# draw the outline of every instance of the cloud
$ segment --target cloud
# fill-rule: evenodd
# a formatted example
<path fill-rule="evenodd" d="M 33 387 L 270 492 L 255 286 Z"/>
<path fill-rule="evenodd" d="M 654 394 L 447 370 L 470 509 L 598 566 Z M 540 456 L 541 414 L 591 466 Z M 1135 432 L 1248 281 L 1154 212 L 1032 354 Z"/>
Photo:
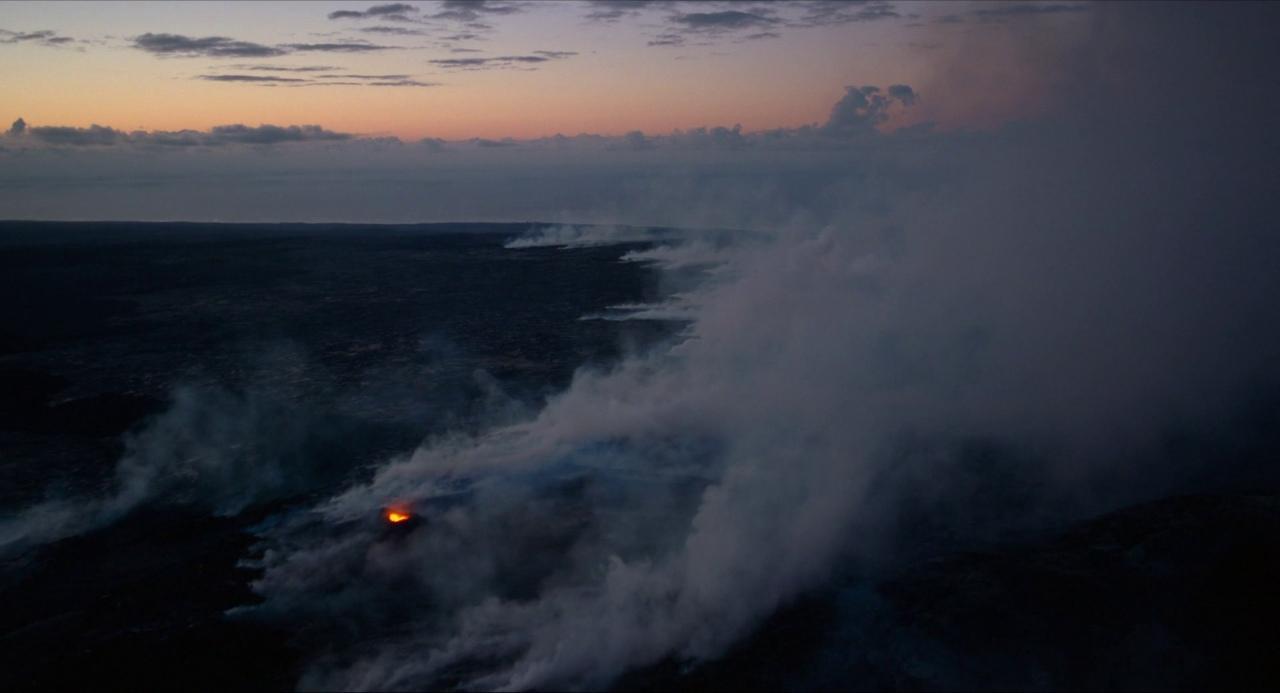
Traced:
<path fill-rule="evenodd" d="M 1014 2 L 988 5 L 969 10 L 963 13 L 951 13 L 939 16 L 934 20 L 934 24 L 964 24 L 970 17 L 982 22 L 1001 23 L 1021 19 L 1090 12 L 1093 3 L 1085 2 L 1053 3 Z"/>
<path fill-rule="evenodd" d="M 132 45 L 136 48 L 155 55 L 193 57 L 269 57 L 283 55 L 288 51 L 281 48 L 217 36 L 201 37 L 188 37 L 183 35 L 164 33 L 145 33 L 135 38 Z"/>
<path fill-rule="evenodd" d="M 283 47 L 293 52 L 321 52 L 344 53 L 361 53 L 395 49 L 399 47 L 381 45 L 364 42 L 341 42 L 337 43 L 304 43 L 284 44 Z"/>
<path fill-rule="evenodd" d="M 678 47 L 686 45 L 686 37 L 679 33 L 671 32 L 665 32 L 655 36 L 647 42 L 647 46 L 663 46 Z"/>
<path fill-rule="evenodd" d="M 847 87 L 845 95 L 833 106 L 827 122 L 822 126 L 822 131 L 827 134 L 841 136 L 863 135 L 875 131 L 875 128 L 888 120 L 890 108 L 895 101 L 906 106 L 914 104 L 916 96 L 912 88 L 906 85 L 892 85 L 886 94 L 877 87 L 872 86 L 854 87 Z"/>
<path fill-rule="evenodd" d="M 901 84 L 896 84 L 888 87 L 888 95 L 892 98 L 897 100 L 905 106 L 913 106 L 917 97 L 914 91 L 910 86 Z"/>
<path fill-rule="evenodd" d="M 470 22 L 475 22 L 485 15 L 495 15 L 500 16 L 520 13 L 524 10 L 517 4 L 509 2 L 495 2 L 491 0 L 446 0 L 442 5 L 442 11 L 432 15 L 431 18 Z"/>
<path fill-rule="evenodd" d="M 205 74 L 195 78 L 206 81 L 229 82 L 266 83 L 270 84 L 279 83 L 303 83 L 308 81 L 307 79 L 272 76 L 230 74 Z"/>
<path fill-rule="evenodd" d="M 731 128 L 719 126 L 709 128 L 703 127 L 682 131 L 678 130 L 670 135 L 667 139 L 676 146 L 698 149 L 714 148 L 719 149 L 738 149 L 749 145 L 748 139 L 744 135 L 740 125 L 735 125 Z M 632 137 L 628 139 L 628 144 L 635 144 L 635 139 Z"/>
<path fill-rule="evenodd" d="M 789 21 L 789 25 L 803 28 L 829 26 L 838 26 L 853 23 L 879 21 L 900 18 L 892 2 L 875 1 L 851 2 L 843 0 L 818 0 L 820 1 L 795 3 L 795 7 L 801 10 L 800 15 Z"/>
<path fill-rule="evenodd" d="M 343 68 L 335 66 L 285 66 L 263 65 L 231 65 L 232 68 L 241 70 L 256 71 L 283 72 L 300 72 L 304 73 L 315 72 L 324 72 L 342 70 Z"/>
<path fill-rule="evenodd" d="M 625 18 L 638 16 L 643 10 L 671 5 L 669 3 L 655 2 L 651 0 L 592 0 L 585 5 L 590 9 L 583 17 L 589 21 L 604 23 L 613 23 Z"/>
<path fill-rule="evenodd" d="M 1082 12 L 1090 11 L 1090 4 L 1085 2 L 1040 4 L 1032 2 L 1017 2 L 1015 3 L 1003 3 L 996 6 L 984 7 L 972 10 L 970 14 L 984 20 L 998 20 L 1012 18 Z"/>
<path fill-rule="evenodd" d="M 158 56 L 204 57 L 273 57 L 293 53 L 318 52 L 345 53 L 360 53 L 393 49 L 397 47 L 362 42 L 298 43 L 271 46 L 216 36 L 204 37 L 193 37 L 163 33 L 146 33 L 135 38 L 132 45 L 136 48 Z"/>
<path fill-rule="evenodd" d="M 195 79 L 218 82 L 245 83 L 263 86 L 316 87 L 333 86 L 410 87 L 422 87 L 439 86 L 436 82 L 419 81 L 408 74 L 363 74 L 342 72 L 340 68 L 309 67 L 293 68 L 277 68 L 270 66 L 240 66 L 244 69 L 255 71 L 279 71 L 303 76 L 286 77 L 275 75 L 235 74 L 227 73 L 198 75 Z M 322 73 L 318 70 L 330 70 Z"/>
<path fill-rule="evenodd" d="M 487 58 L 478 58 L 433 59 L 428 62 L 445 68 L 456 69 L 481 68 L 489 63 L 493 59 Z"/>
<path fill-rule="evenodd" d="M 669 11 L 664 29 L 647 41 L 648 46 L 680 47 L 687 45 L 692 37 L 699 36 L 704 42 L 722 40 L 760 40 L 780 37 L 782 28 L 806 29 L 894 19 L 901 16 L 890 2 L 875 0 L 850 1 L 842 0 L 817 0 L 806 2 L 766 3 L 730 3 L 712 11 L 687 12 L 692 7 L 716 6 L 711 3 L 667 3 L 610 9 L 607 1 L 587 16 L 595 21 L 611 22 L 647 7 L 660 7 Z"/>
<path fill-rule="evenodd" d="M 18 136 L 24 134 L 27 126 L 25 120 L 19 116 L 12 124 L 8 131 L 9 136 L 10 135 Z"/>
<path fill-rule="evenodd" d="M 418 12 L 418 7 L 403 3 L 392 3 L 388 4 L 376 5 L 362 11 L 342 10 L 332 12 L 327 16 L 331 20 L 354 19 L 377 19 L 387 21 L 414 22 L 412 15 Z"/>
<path fill-rule="evenodd" d="M 503 69 L 523 65 L 535 65 L 547 62 L 566 59 L 578 55 L 576 51 L 558 51 L 538 50 L 529 54 L 488 57 L 451 58 L 441 59 L 431 59 L 430 63 L 446 69 L 463 70 Z"/>
<path fill-rule="evenodd" d="M 720 32 L 754 28 L 776 24 L 779 20 L 760 13 L 747 12 L 735 10 L 724 10 L 715 12 L 700 12 L 677 14 L 671 18 L 674 23 L 693 31 Z"/>
<path fill-rule="evenodd" d="M 125 139 L 125 134 L 112 128 L 94 124 L 87 128 L 81 128 L 57 126 L 35 127 L 25 128 L 33 137 L 47 144 L 58 146 L 101 146 L 117 144 Z"/>
<path fill-rule="evenodd" d="M 0 44 L 33 43 L 50 47 L 58 47 L 73 43 L 75 39 L 60 35 L 51 30 L 42 30 L 30 32 L 17 32 L 0 29 Z"/>
<path fill-rule="evenodd" d="M 626 147 L 638 151 L 652 149 L 656 148 L 656 144 L 641 131 L 637 130 L 626 133 L 623 137 L 623 141 Z"/>
<path fill-rule="evenodd" d="M 412 76 L 405 74 L 351 74 L 343 73 L 334 75 L 331 77 L 346 79 L 369 80 L 401 80 L 408 79 Z M 322 77 L 330 77 L 328 74 Z"/>
<path fill-rule="evenodd" d="M 399 79 L 395 80 L 371 81 L 365 83 L 366 86 L 377 87 L 429 87 L 440 86 L 439 82 L 429 82 L 410 79 Z"/>
<path fill-rule="evenodd" d="M 416 36 L 425 35 L 426 32 L 416 29 L 412 29 L 404 27 L 382 26 L 373 26 L 371 27 L 364 27 L 360 29 L 361 32 L 387 35 L 408 36 Z"/>
<path fill-rule="evenodd" d="M 290 143 L 321 143 L 354 140 L 355 135 L 332 131 L 316 125 L 296 125 L 288 126 L 262 125 L 254 127 L 241 124 L 217 126 L 207 131 L 184 130 L 178 131 L 141 131 L 127 132 L 96 124 L 86 128 L 59 126 L 28 126 L 21 118 L 10 131 L 15 128 L 42 144 L 54 147 L 114 147 L 137 146 L 182 147 L 198 146 L 213 147 L 229 145 L 266 145 Z M 249 75 L 206 75 L 198 78 L 213 81 L 263 83 L 283 83 L 292 85 L 303 80 L 295 78 Z"/>
<path fill-rule="evenodd" d="M 327 130 L 317 125 L 286 126 L 264 125 L 252 127 L 241 124 L 214 126 L 209 132 L 210 140 L 217 143 L 252 144 L 272 144 L 294 142 L 329 142 L 351 140 L 353 135 Z"/>

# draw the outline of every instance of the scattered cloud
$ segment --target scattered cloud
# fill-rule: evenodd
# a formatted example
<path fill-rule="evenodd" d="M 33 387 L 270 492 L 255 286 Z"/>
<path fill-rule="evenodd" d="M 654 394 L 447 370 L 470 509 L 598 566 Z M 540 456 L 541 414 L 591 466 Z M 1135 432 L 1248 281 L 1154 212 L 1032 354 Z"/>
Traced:
<path fill-rule="evenodd" d="M 411 79 L 399 79 L 395 80 L 374 81 L 366 82 L 364 86 L 379 87 L 430 87 L 439 86 L 439 82 L 427 82 Z"/>
<path fill-rule="evenodd" d="M 176 34 L 148 32 L 136 37 L 133 42 L 133 47 L 159 56 L 206 57 L 270 57 L 284 55 L 287 51 L 282 48 L 218 36 L 200 37 L 192 37 Z"/>
<path fill-rule="evenodd" d="M 126 132 L 105 126 L 94 124 L 86 128 L 63 126 L 28 127 L 20 118 L 10 129 L 11 134 L 25 134 L 40 144 L 56 147 L 104 147 L 127 145 L 171 147 L 245 145 L 268 145 L 290 143 L 338 142 L 355 139 L 354 135 L 329 130 L 317 125 L 300 125 L 280 126 L 265 124 L 254 127 L 241 124 L 217 126 L 207 131 L 186 130 L 176 131 L 142 131 Z M 209 75 L 210 78 L 231 78 L 235 75 Z"/>
<path fill-rule="evenodd" d="M 283 47 L 293 52 L 324 52 L 347 53 L 361 53 L 395 49 L 398 47 L 361 42 L 337 42 L 335 43 L 304 43 L 284 44 Z"/>
<path fill-rule="evenodd" d="M 655 36 L 647 42 L 647 46 L 662 46 L 679 47 L 686 45 L 686 40 L 683 34 L 672 32 L 665 32 Z"/>
<path fill-rule="evenodd" d="M 214 126 L 209 133 L 212 142 L 226 144 L 272 144 L 290 142 L 344 141 L 352 139 L 354 135 L 327 130 L 317 125 L 298 125 L 286 126 L 264 125 L 252 127 L 241 124 Z"/>
<path fill-rule="evenodd" d="M 1024 18 L 1085 12 L 1091 10 L 1091 4 L 1084 2 L 1050 3 L 1042 4 L 1031 2 L 993 4 L 973 9 L 963 13 L 950 13 L 936 18 L 934 22 L 940 24 L 955 24 L 964 23 L 970 18 L 983 22 L 997 23 Z"/>
<path fill-rule="evenodd" d="M 323 43 L 296 43 L 272 46 L 218 36 L 196 37 L 164 33 L 145 33 L 133 39 L 133 47 L 158 56 L 199 57 L 223 58 L 228 57 L 272 57 L 301 52 L 360 53 L 393 49 L 397 47 L 358 41 Z"/>
<path fill-rule="evenodd" d="M 453 143 L 454 147 L 527 151 L 574 148 L 585 151 L 744 151 L 828 150 L 840 146 L 853 146 L 881 133 L 893 109 L 915 106 L 918 94 L 908 85 L 896 84 L 883 89 L 872 86 L 848 87 L 825 123 L 750 132 L 738 125 L 697 127 L 659 135 L 633 131 L 621 136 L 587 134 L 520 140 L 509 138 L 474 138 Z M 8 131 L 14 142 L 20 134 L 29 144 L 59 147 L 179 147 L 239 145 L 267 145 L 285 143 L 373 142 L 368 138 L 329 130 L 317 125 L 274 126 L 223 125 L 207 131 L 121 131 L 106 126 L 74 127 L 31 127 L 19 118 Z M 436 82 L 423 81 L 407 74 L 324 73 L 310 72 L 312 66 L 281 68 L 281 74 L 262 74 L 276 71 L 274 66 L 241 65 L 245 73 L 208 73 L 193 78 L 207 81 L 284 88 L 339 86 L 395 88 L 417 88 L 439 86 Z M 568 51 L 539 51 L 544 54 L 444 59 L 431 62 L 447 69 L 489 69 L 514 68 L 567 57 Z M 423 144 L 434 150 L 445 149 L 445 141 L 428 138 Z"/>
<path fill-rule="evenodd" d="M 419 12 L 417 7 L 403 3 L 393 3 L 373 6 L 364 11 L 342 10 L 329 13 L 328 18 L 332 20 L 357 19 L 376 19 L 384 21 L 390 21 L 411 22 L 416 20 L 411 16 Z"/>
<path fill-rule="evenodd" d="M 583 17 L 591 22 L 613 23 L 622 19 L 634 17 L 640 14 L 642 10 L 665 4 L 648 0 L 591 0 L 587 5 L 592 9 Z"/>
<path fill-rule="evenodd" d="M 100 146 L 116 144 L 125 138 L 125 134 L 112 128 L 95 124 L 87 128 L 80 128 L 60 126 L 32 127 L 26 129 L 32 136 L 44 143 L 57 146 Z"/>
<path fill-rule="evenodd" d="M 514 140 L 509 139 L 497 140 L 481 138 L 472 138 L 471 142 L 479 147 L 490 148 L 511 147 L 517 144 Z"/>
<path fill-rule="evenodd" d="M 888 87 L 888 94 L 890 98 L 898 100 L 905 106 L 913 106 L 918 96 L 910 86 L 902 84 L 896 84 Z"/>
<path fill-rule="evenodd" d="M 635 3 L 617 7 L 606 0 L 593 5 L 585 17 L 590 21 L 607 23 L 638 15 L 643 9 L 658 8 L 666 10 L 665 24 L 646 44 L 650 46 L 682 47 L 690 44 L 696 35 L 702 44 L 719 40 L 755 40 L 779 38 L 783 28 L 806 29 L 901 18 L 893 3 L 882 0 L 820 0 L 767 3 Z"/>
<path fill-rule="evenodd" d="M 347 79 L 370 80 L 401 80 L 408 79 L 412 76 L 404 74 L 389 74 L 377 75 L 355 74 L 331 75 L 334 77 Z"/>
<path fill-rule="evenodd" d="M 796 3 L 795 7 L 801 10 L 801 15 L 790 22 L 791 26 L 800 28 L 843 25 L 853 23 L 877 21 L 899 18 L 901 16 L 891 2 L 876 0 L 857 2 L 851 2 L 847 0 L 817 0 L 809 2 Z"/>
<path fill-rule="evenodd" d="M 490 63 L 494 59 L 488 58 L 480 58 L 435 59 L 428 62 L 441 67 L 453 69 L 480 68 Z"/>
<path fill-rule="evenodd" d="M 58 47 L 77 42 L 70 37 L 62 36 L 51 30 L 43 30 L 28 32 L 18 32 L 0 29 L 0 44 L 32 43 L 50 47 Z"/>
<path fill-rule="evenodd" d="M 444 0 L 441 11 L 430 15 L 431 19 L 436 19 L 469 22 L 475 22 L 487 15 L 509 15 L 522 12 L 523 8 L 519 5 L 511 2 L 495 2 L 491 0 Z"/>
<path fill-rule="evenodd" d="M 540 64 L 551 61 L 564 59 L 577 55 L 575 51 L 551 51 L 542 50 L 523 55 L 511 55 L 491 57 L 474 57 L 435 59 L 428 61 L 432 64 L 445 69 L 462 70 L 499 69 Z"/>
<path fill-rule="evenodd" d="M 385 26 L 378 26 L 364 27 L 358 30 L 367 33 L 372 33 L 385 35 L 408 36 L 418 36 L 427 34 L 422 30 L 403 27 Z"/>
<path fill-rule="evenodd" d="M 231 74 L 207 74 L 198 76 L 197 79 L 209 81 L 228 82 L 269 83 L 269 84 L 280 83 L 300 83 L 308 81 L 304 79 L 287 77 L 255 75 Z"/>
<path fill-rule="evenodd" d="M 714 12 L 696 12 L 673 15 L 672 21 L 677 25 L 693 31 L 720 32 L 767 26 L 778 23 L 777 19 L 766 16 L 762 13 L 757 13 L 734 10 L 727 10 Z"/>
<path fill-rule="evenodd" d="M 1090 9 L 1088 3 L 1063 3 L 1041 4 L 1029 2 L 1020 2 L 1016 3 L 1005 3 L 990 7 L 985 7 L 973 10 L 971 14 L 979 19 L 990 20 L 1000 20 L 1008 18 L 1052 14 L 1058 14 L 1088 11 Z"/>
<path fill-rule="evenodd" d="M 285 66 L 263 65 L 251 65 L 240 64 L 230 66 L 238 70 L 278 72 L 301 72 L 305 73 L 316 72 L 328 72 L 344 69 L 336 66 Z"/>
<path fill-rule="evenodd" d="M 286 77 L 274 75 L 238 74 L 206 74 L 194 78 L 209 81 L 252 84 L 262 86 L 280 86 L 303 87 L 332 86 L 410 87 L 423 87 L 438 86 L 440 83 L 420 81 L 407 74 L 359 74 L 340 72 L 319 73 L 307 68 L 304 76 Z M 341 68 L 328 68 L 332 70 L 341 70 Z"/>
<path fill-rule="evenodd" d="M 874 86 L 847 87 L 845 95 L 834 105 L 827 122 L 822 128 L 825 134 L 840 136 L 860 135 L 874 131 L 876 127 L 888 120 L 890 107 L 896 102 L 906 106 L 914 105 L 917 96 L 913 89 L 906 85 L 891 85 L 886 92 Z"/>

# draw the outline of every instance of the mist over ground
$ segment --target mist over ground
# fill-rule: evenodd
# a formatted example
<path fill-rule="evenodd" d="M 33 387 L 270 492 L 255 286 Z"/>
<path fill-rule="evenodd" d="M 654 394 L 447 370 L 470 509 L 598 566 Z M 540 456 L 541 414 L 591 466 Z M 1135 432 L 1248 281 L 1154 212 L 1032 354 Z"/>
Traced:
<path fill-rule="evenodd" d="M 547 222 L 509 240 L 508 250 L 645 242 L 621 258 L 661 273 L 654 301 L 608 308 L 611 321 L 676 318 L 681 324 L 668 338 L 577 371 L 565 387 L 534 407 L 509 407 L 496 395 L 486 424 L 443 431 L 380 460 L 368 476 L 283 508 L 259 524 L 245 565 L 261 571 L 252 588 L 261 602 L 231 608 L 229 617 L 291 629 L 311 650 L 299 686 L 310 689 L 601 689 L 665 661 L 691 667 L 717 660 L 781 609 L 831 585 L 888 575 L 917 559 L 1044 532 L 1124 506 L 1186 493 L 1275 492 L 1280 363 L 1277 144 L 1272 5 L 1122 4 L 1094 7 L 1089 32 L 1069 44 L 1037 42 L 1034 25 L 993 50 L 1049 65 L 1052 113 L 985 132 L 877 129 L 888 110 L 924 107 L 931 85 L 850 86 L 823 125 L 785 132 L 706 131 L 688 142 L 646 136 L 447 148 L 357 141 L 300 149 L 266 161 L 258 151 L 154 152 L 145 142 L 84 152 L 34 148 L 2 154 L 29 167 L 7 169 L 0 203 L 12 216 L 133 217 L 138 194 L 168 199 L 146 217 L 271 218 L 268 210 L 305 209 L 317 219 L 536 218 Z M 199 454 L 202 466 L 174 470 L 173 448 L 210 406 L 231 416 L 219 435 L 278 439 L 263 455 L 295 454 L 290 428 L 262 427 L 255 402 L 180 392 L 171 407 L 133 438 L 106 503 L 136 506 L 175 489 L 223 514 L 235 514 L 295 480 Z M 52 538 L 82 531 L 48 519 L 58 506 L 40 505 L 7 521 L 3 528 L 60 527 Z M 352 185 L 325 168 L 337 158 L 368 183 L 351 195 L 331 194 Z M 22 188 L 42 176 L 65 177 L 64 199 Z M 381 518 L 387 507 L 411 508 L 418 520 L 390 531 Z M 106 185 L 89 181 L 96 170 L 123 164 L 135 171 Z M 277 182 L 223 180 L 248 166 Z M 849 609 L 853 632 L 868 612 Z"/>

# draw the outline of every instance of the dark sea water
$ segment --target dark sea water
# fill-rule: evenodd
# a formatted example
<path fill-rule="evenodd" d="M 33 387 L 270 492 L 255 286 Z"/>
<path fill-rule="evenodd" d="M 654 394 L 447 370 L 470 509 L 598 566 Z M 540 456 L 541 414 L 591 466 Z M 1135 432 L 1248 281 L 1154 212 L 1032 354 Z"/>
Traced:
<path fill-rule="evenodd" d="M 480 428 L 497 416 L 518 416 L 567 384 L 576 368 L 608 365 L 624 350 L 670 334 L 669 324 L 578 319 L 613 305 L 654 299 L 655 281 L 645 266 L 617 261 L 636 244 L 576 249 L 503 247 L 529 224 L 378 226 L 47 223 L 0 223 L 0 494 L 0 511 L 8 516 L 38 501 L 104 492 L 129 441 L 185 396 L 202 403 L 190 415 L 196 428 L 226 426 L 224 453 L 252 461 L 265 455 L 299 461 L 271 492 L 236 504 L 234 513 L 218 512 L 220 499 L 175 497 L 173 503 L 150 503 L 110 526 L 5 559 L 0 586 L 0 689 L 16 686 L 289 687 L 297 677 L 287 635 L 221 620 L 222 610 L 254 600 L 247 586 L 252 574 L 236 566 L 252 542 L 244 530 L 283 502 L 332 492 L 396 452 L 410 450 L 428 435 Z M 222 423 L 224 411 L 250 407 L 259 414 L 251 424 Z"/>

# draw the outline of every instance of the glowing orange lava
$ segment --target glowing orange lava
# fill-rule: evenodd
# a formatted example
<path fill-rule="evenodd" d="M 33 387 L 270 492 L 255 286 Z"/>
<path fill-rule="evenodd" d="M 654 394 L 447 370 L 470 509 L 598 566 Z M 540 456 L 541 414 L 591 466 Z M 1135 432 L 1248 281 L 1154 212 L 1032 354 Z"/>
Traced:
<path fill-rule="evenodd" d="M 397 510 L 387 510 L 386 517 L 387 521 L 394 524 L 401 523 L 408 520 L 411 517 L 409 513 Z"/>

